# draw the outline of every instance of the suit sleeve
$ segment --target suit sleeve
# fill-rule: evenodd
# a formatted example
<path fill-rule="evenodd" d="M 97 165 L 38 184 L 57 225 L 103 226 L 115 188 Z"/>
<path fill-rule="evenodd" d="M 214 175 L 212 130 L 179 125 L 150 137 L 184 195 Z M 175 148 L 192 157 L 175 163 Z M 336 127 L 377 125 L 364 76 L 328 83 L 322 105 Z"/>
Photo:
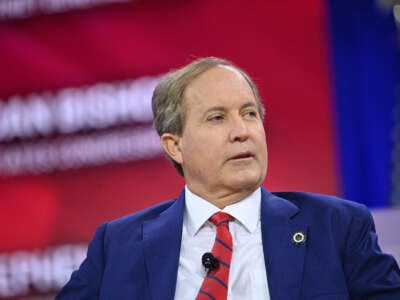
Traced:
<path fill-rule="evenodd" d="M 400 300 L 400 270 L 394 258 L 390 255 L 383 253 L 379 247 L 373 219 L 370 213 L 366 207 L 362 207 L 361 209 L 354 213 L 347 237 L 345 259 L 345 266 L 351 299 L 388 300 Z"/>
<path fill-rule="evenodd" d="M 69 281 L 62 289 L 57 296 L 55 300 L 70 300 L 74 299 L 85 300 L 91 300 L 98 299 L 103 273 L 105 261 L 104 246 L 104 237 L 107 223 L 103 223 L 97 230 L 94 237 L 88 246 L 87 256 L 79 268 L 79 269 L 73 272 Z"/>

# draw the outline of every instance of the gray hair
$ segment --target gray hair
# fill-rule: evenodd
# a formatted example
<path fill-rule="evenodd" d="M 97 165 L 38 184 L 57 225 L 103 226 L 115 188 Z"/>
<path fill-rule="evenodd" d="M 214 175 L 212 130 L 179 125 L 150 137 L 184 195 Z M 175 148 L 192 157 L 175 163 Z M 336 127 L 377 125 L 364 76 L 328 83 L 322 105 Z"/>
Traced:
<path fill-rule="evenodd" d="M 179 69 L 169 72 L 160 82 L 156 87 L 153 93 L 152 100 L 152 105 L 154 125 L 160 137 L 165 133 L 170 133 L 180 135 L 182 134 L 185 117 L 185 111 L 182 109 L 184 100 L 183 93 L 190 82 L 206 71 L 217 66 L 229 66 L 234 68 L 239 71 L 248 83 L 252 90 L 256 100 L 259 113 L 262 118 L 264 117 L 264 108 L 261 101 L 258 90 L 256 86 L 247 73 L 230 62 L 224 59 L 212 57 L 198 59 Z M 172 163 L 182 177 L 183 171 L 182 166 L 171 159 Z"/>

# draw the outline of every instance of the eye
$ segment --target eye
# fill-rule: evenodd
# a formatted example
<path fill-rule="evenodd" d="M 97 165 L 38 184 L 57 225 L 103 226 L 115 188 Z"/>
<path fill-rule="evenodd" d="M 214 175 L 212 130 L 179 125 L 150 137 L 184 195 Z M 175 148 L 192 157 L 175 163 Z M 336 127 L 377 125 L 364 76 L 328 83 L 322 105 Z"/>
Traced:
<path fill-rule="evenodd" d="M 244 116 L 250 118 L 254 118 L 258 117 L 258 112 L 254 110 L 249 110 L 244 112 Z"/>
<path fill-rule="evenodd" d="M 215 114 L 210 116 L 206 119 L 209 121 L 215 121 L 215 122 L 224 120 L 224 115 L 222 114 Z"/>

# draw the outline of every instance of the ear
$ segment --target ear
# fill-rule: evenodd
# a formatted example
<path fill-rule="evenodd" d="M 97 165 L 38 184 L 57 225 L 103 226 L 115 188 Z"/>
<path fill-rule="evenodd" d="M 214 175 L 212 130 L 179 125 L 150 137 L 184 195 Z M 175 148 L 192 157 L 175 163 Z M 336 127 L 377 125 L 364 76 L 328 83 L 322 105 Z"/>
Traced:
<path fill-rule="evenodd" d="M 179 145 L 180 141 L 180 136 L 170 133 L 163 133 L 161 137 L 161 143 L 164 150 L 168 155 L 168 156 L 176 162 L 180 164 L 184 163 L 183 162 L 183 159 L 181 150 Z"/>

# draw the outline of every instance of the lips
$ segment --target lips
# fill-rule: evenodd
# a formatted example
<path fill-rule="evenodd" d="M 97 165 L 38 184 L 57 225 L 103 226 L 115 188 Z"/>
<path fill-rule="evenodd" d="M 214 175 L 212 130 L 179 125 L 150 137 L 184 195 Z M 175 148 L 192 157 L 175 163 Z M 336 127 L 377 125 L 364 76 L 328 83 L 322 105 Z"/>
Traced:
<path fill-rule="evenodd" d="M 234 155 L 229 159 L 232 160 L 239 160 L 243 159 L 252 158 L 254 157 L 253 153 L 252 153 L 249 151 L 244 151 L 246 152 L 241 152 Z"/>

